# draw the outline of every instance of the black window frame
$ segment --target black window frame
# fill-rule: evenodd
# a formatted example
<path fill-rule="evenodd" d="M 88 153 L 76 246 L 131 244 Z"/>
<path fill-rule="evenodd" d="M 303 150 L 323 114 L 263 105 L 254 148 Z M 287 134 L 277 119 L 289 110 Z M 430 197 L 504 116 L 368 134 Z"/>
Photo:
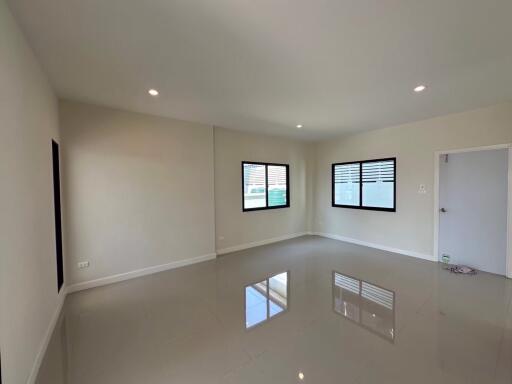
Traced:
<path fill-rule="evenodd" d="M 339 208 L 349 208 L 353 209 L 377 211 L 396 212 L 396 202 L 397 192 L 396 194 L 397 170 L 396 157 L 390 157 L 388 158 L 372 159 L 368 160 L 344 162 L 340 163 L 333 163 L 331 169 L 331 185 L 332 207 Z M 393 161 L 394 174 L 393 181 L 393 208 L 363 206 L 363 191 L 362 172 L 363 164 L 368 163 L 381 162 L 384 161 Z M 354 205 L 338 204 L 335 203 L 335 167 L 341 165 L 347 165 L 350 164 L 359 164 L 359 206 Z"/>
<path fill-rule="evenodd" d="M 286 208 L 290 208 L 290 177 L 289 164 L 275 163 L 262 162 L 250 161 L 241 161 L 241 174 L 242 196 L 242 211 L 246 212 L 277 209 Z M 246 164 L 261 165 L 265 166 L 265 187 L 266 205 L 265 207 L 245 208 L 244 178 L 244 165 Z M 268 206 L 268 202 L 269 198 L 268 193 L 268 166 L 284 166 L 286 169 L 286 205 L 272 206 Z"/>

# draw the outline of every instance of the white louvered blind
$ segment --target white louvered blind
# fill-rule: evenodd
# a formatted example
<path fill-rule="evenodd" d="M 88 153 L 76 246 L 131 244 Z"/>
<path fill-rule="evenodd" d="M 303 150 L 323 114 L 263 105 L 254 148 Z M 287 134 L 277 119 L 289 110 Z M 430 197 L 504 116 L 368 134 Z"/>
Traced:
<path fill-rule="evenodd" d="M 349 164 L 340 164 L 334 166 L 334 204 L 354 206 L 359 206 L 360 202 L 360 163 L 351 163 Z"/>
<path fill-rule="evenodd" d="M 360 291 L 360 280 L 355 279 L 345 275 L 339 273 L 335 273 L 335 285 L 343 289 L 347 290 L 351 292 L 359 295 Z"/>
<path fill-rule="evenodd" d="M 391 159 L 372 160 L 338 164 L 333 164 L 332 174 L 333 190 L 333 206 L 337 206 L 353 208 L 395 211 L 396 169 L 396 159 L 390 158 Z"/>
<path fill-rule="evenodd" d="M 394 208 L 394 194 L 395 172 L 395 160 L 385 160 L 387 161 L 366 162 L 362 164 L 363 194 L 362 204 L 366 207 L 389 208 Z"/>
<path fill-rule="evenodd" d="M 385 307 L 392 310 L 394 305 L 394 296 L 393 292 L 376 286 L 369 283 L 363 281 L 362 283 L 361 296 L 375 303 Z"/>

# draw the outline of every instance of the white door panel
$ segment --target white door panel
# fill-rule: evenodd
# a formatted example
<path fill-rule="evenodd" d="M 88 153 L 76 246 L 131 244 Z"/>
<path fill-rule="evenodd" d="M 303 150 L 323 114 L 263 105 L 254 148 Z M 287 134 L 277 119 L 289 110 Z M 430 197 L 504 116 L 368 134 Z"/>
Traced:
<path fill-rule="evenodd" d="M 484 271 L 506 275 L 507 214 L 508 164 L 508 149 L 501 149 L 449 154 L 447 163 L 444 154 L 440 157 L 440 208 L 447 212 L 440 212 L 439 231 L 439 260 L 444 253 L 450 256 L 451 263 L 465 264 Z"/>

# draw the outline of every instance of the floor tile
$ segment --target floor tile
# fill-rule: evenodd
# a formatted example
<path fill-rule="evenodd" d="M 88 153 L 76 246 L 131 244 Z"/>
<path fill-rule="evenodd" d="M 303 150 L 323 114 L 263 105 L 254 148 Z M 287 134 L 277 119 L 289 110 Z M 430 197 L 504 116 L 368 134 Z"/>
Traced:
<path fill-rule="evenodd" d="M 192 383 L 244 384 L 257 383 L 345 383 L 349 384 L 390 383 L 473 383 L 510 384 L 512 380 L 512 280 L 482 272 L 474 276 L 458 276 L 447 271 L 439 264 L 314 236 L 305 237 L 237 252 L 206 262 L 69 295 L 47 351 L 37 380 L 37 384 Z M 347 276 L 348 280 L 337 280 L 337 276 Z"/>

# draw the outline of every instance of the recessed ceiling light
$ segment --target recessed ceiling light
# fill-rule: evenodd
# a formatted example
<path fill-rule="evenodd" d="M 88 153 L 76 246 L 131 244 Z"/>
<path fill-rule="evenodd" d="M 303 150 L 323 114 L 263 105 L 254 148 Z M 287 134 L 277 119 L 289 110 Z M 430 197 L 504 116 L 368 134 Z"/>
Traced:
<path fill-rule="evenodd" d="M 147 92 L 152 96 L 158 96 L 159 94 L 159 92 L 155 89 L 151 89 Z"/>
<path fill-rule="evenodd" d="M 300 129 L 301 128 L 304 126 L 302 124 L 298 124 L 297 126 L 296 124 L 296 128 Z"/>
<path fill-rule="evenodd" d="M 424 91 L 427 87 L 424 85 L 419 85 L 414 88 L 414 92 L 419 93 Z"/>
<path fill-rule="evenodd" d="M 304 380 L 304 376 L 303 372 L 299 372 L 298 377 L 300 380 Z"/>

